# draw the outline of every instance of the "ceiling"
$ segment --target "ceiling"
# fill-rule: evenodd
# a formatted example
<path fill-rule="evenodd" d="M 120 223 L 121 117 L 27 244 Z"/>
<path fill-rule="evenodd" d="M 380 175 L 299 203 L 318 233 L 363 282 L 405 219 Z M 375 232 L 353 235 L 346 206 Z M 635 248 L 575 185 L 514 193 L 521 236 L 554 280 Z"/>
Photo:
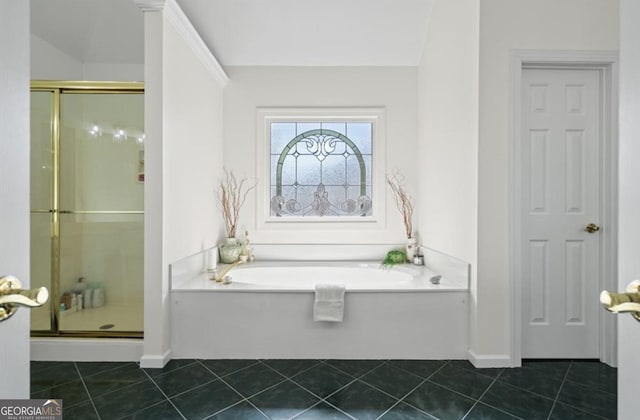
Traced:
<path fill-rule="evenodd" d="M 210 49 L 223 66 L 263 65 L 268 66 L 414 66 L 418 64 L 423 47 L 432 0 L 176 0 Z M 31 32 L 60 50 L 84 63 L 138 64 L 143 62 L 143 15 L 132 0 L 31 0 Z"/>
<path fill-rule="evenodd" d="M 144 60 L 144 36 L 142 11 L 130 0 L 31 0 L 31 33 L 37 36 L 73 58 L 83 63 L 142 64 Z"/>

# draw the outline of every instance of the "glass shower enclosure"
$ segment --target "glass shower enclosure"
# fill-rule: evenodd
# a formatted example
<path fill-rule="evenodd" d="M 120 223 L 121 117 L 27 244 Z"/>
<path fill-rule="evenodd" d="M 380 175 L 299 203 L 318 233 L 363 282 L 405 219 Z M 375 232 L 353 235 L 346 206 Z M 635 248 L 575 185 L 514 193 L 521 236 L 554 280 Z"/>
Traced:
<path fill-rule="evenodd" d="M 31 332 L 35 336 L 142 337 L 143 327 L 143 258 L 144 126 L 143 87 L 142 83 L 32 81 L 31 101 L 31 286 L 47 286 L 52 294 L 49 303 L 31 312 Z"/>

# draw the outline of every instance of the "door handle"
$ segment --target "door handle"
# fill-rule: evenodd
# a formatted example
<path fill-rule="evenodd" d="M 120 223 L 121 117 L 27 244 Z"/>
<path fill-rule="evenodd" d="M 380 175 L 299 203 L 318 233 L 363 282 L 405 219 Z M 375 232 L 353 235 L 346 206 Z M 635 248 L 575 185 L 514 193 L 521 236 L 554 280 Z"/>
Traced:
<path fill-rule="evenodd" d="M 606 310 L 615 313 L 630 313 L 636 320 L 640 321 L 640 280 L 635 280 L 628 285 L 625 293 L 615 293 L 606 291 L 602 291 L 600 295 L 600 301 Z"/>
<path fill-rule="evenodd" d="M 592 222 L 585 227 L 585 231 L 591 234 L 598 232 L 600 229 L 600 227 Z"/>
<path fill-rule="evenodd" d="M 49 297 L 49 293 L 46 287 L 42 287 L 29 290 L 24 290 L 20 281 L 14 276 L 9 275 L 0 277 L 0 321 L 6 320 L 14 314 L 20 306 L 31 307 L 38 307 L 46 303 Z"/>

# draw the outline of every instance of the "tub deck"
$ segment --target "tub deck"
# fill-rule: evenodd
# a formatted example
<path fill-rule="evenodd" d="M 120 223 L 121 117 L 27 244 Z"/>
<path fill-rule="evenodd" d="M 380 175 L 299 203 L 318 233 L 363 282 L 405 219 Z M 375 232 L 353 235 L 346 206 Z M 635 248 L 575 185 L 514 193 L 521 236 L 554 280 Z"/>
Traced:
<path fill-rule="evenodd" d="M 313 291 L 316 283 L 345 283 L 347 292 L 439 292 L 468 291 L 467 280 L 437 273 L 426 267 L 407 264 L 397 265 L 391 268 L 381 266 L 380 262 L 364 261 L 340 262 L 297 261 L 291 262 L 266 262 L 262 261 L 243 264 L 232 268 L 229 273 L 231 284 L 212 281 L 206 273 L 202 273 L 180 276 L 172 276 L 171 292 L 200 291 L 225 292 L 268 292 L 276 290 L 285 293 L 301 293 Z M 365 278 L 354 280 L 341 278 L 341 271 L 345 271 L 344 275 L 364 273 Z M 439 284 L 432 284 L 430 280 L 435 275 L 443 275 Z M 367 281 L 366 273 L 376 274 L 376 280 Z M 229 265 L 219 264 L 218 271 L 223 272 Z M 392 278 L 394 273 L 403 276 L 403 281 Z M 389 280 L 385 279 L 385 274 L 389 275 Z"/>

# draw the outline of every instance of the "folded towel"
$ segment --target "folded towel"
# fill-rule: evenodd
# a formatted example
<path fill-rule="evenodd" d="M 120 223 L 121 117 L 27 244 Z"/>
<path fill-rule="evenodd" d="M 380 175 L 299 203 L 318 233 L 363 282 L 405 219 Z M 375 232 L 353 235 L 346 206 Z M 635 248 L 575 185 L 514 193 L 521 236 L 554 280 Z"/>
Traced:
<path fill-rule="evenodd" d="M 343 322 L 344 304 L 344 300 L 345 286 L 337 284 L 316 284 L 315 291 L 314 314 L 314 321 Z"/>

